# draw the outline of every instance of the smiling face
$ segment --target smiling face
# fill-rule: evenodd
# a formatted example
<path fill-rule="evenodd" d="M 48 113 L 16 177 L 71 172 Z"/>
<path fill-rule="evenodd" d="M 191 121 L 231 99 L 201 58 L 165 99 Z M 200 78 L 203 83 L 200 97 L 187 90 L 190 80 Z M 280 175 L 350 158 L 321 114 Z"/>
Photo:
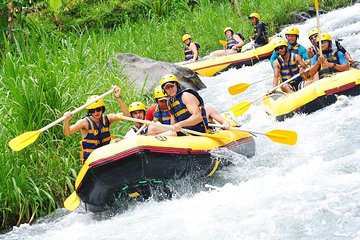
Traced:
<path fill-rule="evenodd" d="M 295 34 L 287 34 L 285 35 L 287 40 L 290 44 L 292 44 L 296 43 L 297 39 L 297 35 Z"/>
<path fill-rule="evenodd" d="M 165 84 L 164 89 L 165 93 L 169 96 L 172 97 L 176 95 L 177 91 L 177 86 L 175 82 L 169 82 Z"/>
<path fill-rule="evenodd" d="M 94 109 L 89 109 L 89 112 L 94 119 L 99 119 L 101 118 L 103 113 L 104 107 L 100 106 L 102 107 L 98 107 Z"/>
<path fill-rule="evenodd" d="M 276 47 L 275 50 L 280 56 L 285 56 L 287 52 L 287 47 L 283 45 L 282 46 Z"/>
<path fill-rule="evenodd" d="M 225 33 L 225 34 L 227 38 L 231 38 L 233 36 L 233 32 L 231 30 L 227 30 Z"/>

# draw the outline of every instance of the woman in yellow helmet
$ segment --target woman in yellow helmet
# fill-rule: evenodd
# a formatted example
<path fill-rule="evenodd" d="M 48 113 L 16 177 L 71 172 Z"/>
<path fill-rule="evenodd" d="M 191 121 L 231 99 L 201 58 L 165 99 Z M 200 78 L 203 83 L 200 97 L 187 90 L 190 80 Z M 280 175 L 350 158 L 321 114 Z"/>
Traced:
<path fill-rule="evenodd" d="M 251 22 L 254 26 L 254 36 L 250 37 L 253 41 L 254 39 L 254 47 L 257 47 L 262 46 L 268 43 L 268 37 L 269 39 L 268 33 L 268 29 L 267 24 L 264 23 L 260 21 L 260 14 L 254 12 L 253 14 L 252 12 L 248 18 L 252 21 Z"/>
<path fill-rule="evenodd" d="M 130 116 L 130 114 L 123 100 L 122 100 L 119 87 L 115 86 L 113 91 L 114 95 L 118 102 L 121 108 L 123 113 L 115 114 L 111 114 L 105 115 L 105 106 L 104 101 L 100 99 L 94 102 L 86 107 L 87 111 L 87 116 L 79 120 L 74 124 L 70 126 L 70 121 L 73 116 L 72 112 L 67 112 L 63 114 L 66 116 L 63 127 L 63 132 L 65 136 L 78 132 L 80 129 L 82 138 L 81 145 L 81 151 L 80 156 L 83 163 L 89 156 L 93 150 L 100 147 L 110 143 L 111 138 L 110 133 L 110 127 L 112 123 L 120 121 L 119 115 L 123 114 L 126 116 Z M 91 102 L 97 98 L 98 98 L 97 94 L 88 98 L 87 102 Z"/>
<path fill-rule="evenodd" d="M 184 49 L 184 59 L 185 61 L 194 62 L 198 60 L 199 55 L 199 51 L 200 45 L 191 41 L 192 39 L 191 35 L 187 34 L 185 34 L 182 36 L 182 40 L 185 45 L 186 45 Z"/>
<path fill-rule="evenodd" d="M 345 71 L 350 69 L 349 63 L 346 58 L 344 54 L 340 51 L 333 49 L 332 44 L 332 39 L 329 33 L 323 32 L 317 39 L 317 46 L 319 47 L 321 41 L 322 53 L 321 57 L 318 52 L 312 59 L 311 68 L 309 71 L 310 76 L 314 76 L 314 80 L 321 79 L 336 72 L 340 72 Z"/>
<path fill-rule="evenodd" d="M 308 37 L 312 45 L 312 46 L 307 49 L 307 53 L 310 58 L 311 58 L 318 53 L 317 43 L 317 39 L 319 32 L 318 28 L 312 28 L 308 34 Z M 341 45 L 340 40 L 336 40 L 334 41 L 338 51 L 342 52 L 345 56 L 346 58 L 349 62 L 351 65 L 354 61 L 349 52 Z"/>
<path fill-rule="evenodd" d="M 238 34 L 234 34 L 233 28 L 227 27 L 224 29 L 224 33 L 227 39 L 227 44 L 223 47 L 226 49 L 222 50 L 218 50 L 211 53 L 210 56 L 216 56 L 216 57 L 220 56 L 224 56 L 237 53 L 242 50 L 241 49 L 241 48 L 244 44 L 243 40 L 242 40 Z"/>

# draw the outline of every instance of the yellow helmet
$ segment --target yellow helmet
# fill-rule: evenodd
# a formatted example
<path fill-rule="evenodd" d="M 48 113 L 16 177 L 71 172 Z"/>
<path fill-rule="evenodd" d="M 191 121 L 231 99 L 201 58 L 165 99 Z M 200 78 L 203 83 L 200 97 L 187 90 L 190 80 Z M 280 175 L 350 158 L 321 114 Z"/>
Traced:
<path fill-rule="evenodd" d="M 295 34 L 295 35 L 299 36 L 299 29 L 297 27 L 293 26 L 289 26 L 289 28 L 288 26 L 285 32 L 285 35 L 291 34 Z"/>
<path fill-rule="evenodd" d="M 329 33 L 325 32 L 324 32 L 320 34 L 322 35 L 317 37 L 317 42 L 325 40 L 332 41 L 332 39 Z"/>
<path fill-rule="evenodd" d="M 141 110 L 146 111 L 146 109 L 145 105 L 141 102 L 134 102 L 130 104 L 129 107 L 129 111 L 130 113 L 137 110 Z"/>
<path fill-rule="evenodd" d="M 285 40 L 285 39 L 279 37 L 278 39 L 277 37 L 277 39 L 273 41 L 274 45 L 274 48 L 276 48 L 280 46 L 286 46 L 286 47 L 288 46 L 286 41 Z"/>
<path fill-rule="evenodd" d="M 168 74 L 166 75 L 165 75 L 161 78 L 160 83 L 161 88 L 163 89 L 166 83 L 173 82 L 177 82 L 179 85 L 180 83 L 177 77 L 173 74 Z"/>
<path fill-rule="evenodd" d="M 182 36 L 182 40 L 183 42 L 187 40 L 187 39 L 191 39 L 192 38 L 191 35 L 187 34 L 185 34 Z"/>
<path fill-rule="evenodd" d="M 167 94 L 163 92 L 163 91 L 160 85 L 158 86 L 154 89 L 154 98 L 156 99 L 160 99 L 168 96 L 167 95 Z"/>
<path fill-rule="evenodd" d="M 234 33 L 233 29 L 231 27 L 227 27 L 224 29 L 224 33 L 225 35 L 228 30 L 232 31 L 232 33 Z"/>
<path fill-rule="evenodd" d="M 98 107 L 105 106 L 104 101 L 101 99 L 98 100 L 92 103 L 86 107 L 87 110 L 92 109 L 94 109 Z M 100 96 L 97 95 L 93 95 L 91 96 L 87 99 L 86 103 L 92 102 L 94 100 Z"/>
<path fill-rule="evenodd" d="M 258 13 L 254 12 L 253 14 L 252 12 L 248 18 L 251 19 L 253 17 L 257 18 L 260 22 L 260 15 Z"/>
<path fill-rule="evenodd" d="M 315 28 L 311 29 L 308 33 L 308 38 L 309 38 L 314 35 L 317 34 L 319 34 L 319 29 L 318 28 Z"/>

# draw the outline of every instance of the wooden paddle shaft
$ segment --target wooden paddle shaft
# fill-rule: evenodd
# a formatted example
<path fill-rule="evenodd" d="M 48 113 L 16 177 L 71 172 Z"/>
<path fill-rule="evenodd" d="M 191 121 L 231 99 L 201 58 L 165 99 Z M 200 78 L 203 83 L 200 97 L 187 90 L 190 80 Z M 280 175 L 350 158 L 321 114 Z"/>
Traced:
<path fill-rule="evenodd" d="M 91 101 L 79 107 L 72 111 L 73 115 L 74 114 L 82 110 L 91 104 L 103 98 L 111 93 L 112 93 L 113 89 L 114 88 L 112 88 L 105 93 L 101 95 L 96 98 L 95 98 Z M 45 126 L 38 131 L 43 132 L 59 123 L 65 120 L 66 118 L 66 116 L 64 116 L 51 123 L 46 126 Z"/>

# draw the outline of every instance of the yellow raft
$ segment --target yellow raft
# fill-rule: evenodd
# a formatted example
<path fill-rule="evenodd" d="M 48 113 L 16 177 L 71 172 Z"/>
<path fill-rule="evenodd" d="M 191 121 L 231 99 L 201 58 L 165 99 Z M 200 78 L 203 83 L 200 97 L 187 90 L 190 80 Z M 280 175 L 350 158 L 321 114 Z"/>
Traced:
<path fill-rule="evenodd" d="M 211 58 L 190 63 L 182 63 L 181 66 L 191 69 L 194 72 L 202 76 L 213 76 L 218 73 L 225 71 L 231 68 L 240 68 L 243 66 L 252 66 L 258 62 L 265 59 L 269 59 L 274 49 L 274 44 L 270 41 L 269 43 L 263 46 L 242 52 L 230 55 L 219 57 L 215 57 Z M 246 45 L 242 48 L 246 49 Z"/>
<path fill-rule="evenodd" d="M 187 176 L 205 176 L 212 175 L 217 169 L 221 161 L 211 156 L 210 151 L 216 148 L 225 147 L 237 153 L 250 157 L 255 154 L 255 145 L 253 137 L 249 133 L 240 131 L 228 130 L 221 130 L 218 135 L 215 133 L 214 137 L 194 136 L 168 137 L 170 136 L 138 136 L 122 140 L 118 142 L 104 146 L 93 151 L 82 167 L 76 180 L 75 187 L 77 194 L 85 205 L 87 210 L 95 212 L 104 210 L 112 206 L 125 198 L 135 198 L 142 195 L 144 190 L 141 183 L 159 184 L 169 179 L 177 179 Z"/>
<path fill-rule="evenodd" d="M 336 102 L 339 95 L 352 96 L 360 95 L 360 70 L 356 69 L 351 69 L 345 72 L 341 72 L 317 81 L 298 91 L 291 94 L 286 94 L 282 92 L 276 92 L 273 94 L 262 99 L 262 107 L 268 114 L 275 117 L 278 121 L 282 121 L 286 118 L 291 117 L 296 113 L 303 113 L 307 114 L 311 113 Z"/>

